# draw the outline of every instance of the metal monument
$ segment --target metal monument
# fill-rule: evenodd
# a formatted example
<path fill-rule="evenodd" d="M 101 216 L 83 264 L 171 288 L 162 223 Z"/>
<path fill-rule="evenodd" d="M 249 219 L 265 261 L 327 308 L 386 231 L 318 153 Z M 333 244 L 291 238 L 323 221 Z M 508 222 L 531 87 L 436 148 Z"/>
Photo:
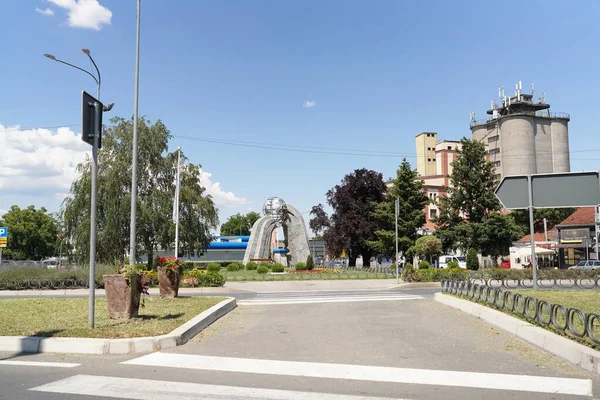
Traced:
<path fill-rule="evenodd" d="M 283 199 L 276 197 L 270 197 L 265 202 L 263 208 L 263 216 L 255 222 L 252 228 L 248 245 L 243 260 L 244 264 L 253 261 L 271 260 L 274 249 L 271 240 L 274 230 L 279 227 L 283 227 L 287 264 L 292 267 L 299 262 L 305 262 L 310 255 L 308 236 L 304 219 L 299 211 L 291 205 L 286 203 Z"/>

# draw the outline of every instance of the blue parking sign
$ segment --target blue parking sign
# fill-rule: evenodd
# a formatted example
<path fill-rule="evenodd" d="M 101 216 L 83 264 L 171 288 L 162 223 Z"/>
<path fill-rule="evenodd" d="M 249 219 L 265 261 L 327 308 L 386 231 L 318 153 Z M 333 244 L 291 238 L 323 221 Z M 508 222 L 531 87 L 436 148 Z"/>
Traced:
<path fill-rule="evenodd" d="M 7 238 L 8 234 L 8 228 L 4 227 L 0 227 L 0 238 Z"/>

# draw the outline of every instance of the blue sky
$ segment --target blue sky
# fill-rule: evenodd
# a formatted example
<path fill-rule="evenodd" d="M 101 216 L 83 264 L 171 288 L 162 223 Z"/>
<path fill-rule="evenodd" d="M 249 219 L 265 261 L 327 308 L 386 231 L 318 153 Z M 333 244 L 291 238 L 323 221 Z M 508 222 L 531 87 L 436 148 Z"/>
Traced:
<path fill-rule="evenodd" d="M 259 210 L 267 196 L 279 196 L 303 211 L 320 202 L 325 204 L 325 193 L 353 169 L 366 167 L 392 177 L 404 155 L 415 165 L 414 136 L 423 131 L 436 131 L 443 140 L 469 136 L 469 112 L 482 119 L 501 86 L 510 94 L 519 79 L 528 93 L 531 81 L 536 85 L 536 98 L 544 91 L 553 111 L 570 113 L 571 170 L 599 169 L 597 126 L 595 117 L 600 106 L 600 80 L 596 77 L 600 66 L 600 1 L 529 1 L 525 2 L 437 1 L 183 1 L 165 2 L 142 0 L 142 15 L 139 111 L 150 120 L 162 119 L 175 136 L 171 148 L 181 147 L 193 163 L 201 163 L 210 176 L 207 181 L 218 200 L 223 223 L 231 213 Z M 94 82 L 88 76 L 42 57 L 44 52 L 84 67 L 90 67 L 81 47 L 90 49 L 103 74 L 102 101 L 116 104 L 110 115 L 129 117 L 133 114 L 135 32 L 135 0 L 54 0 L 12 1 L 2 2 L 3 60 L 0 64 L 0 125 L 11 128 L 0 135 L 0 210 L 32 204 L 57 211 L 73 175 L 72 167 L 88 149 L 70 132 L 79 133 L 81 89 L 95 94 Z M 210 143 L 203 139 L 282 145 L 362 150 L 384 153 L 374 157 L 285 151 Z M 39 147 L 41 141 L 44 148 L 9 160 L 12 145 L 23 151 Z M 26 130 L 69 125 L 66 130 Z M 40 11 L 50 9 L 53 15 L 36 12 L 36 6 Z M 317 103 L 312 107 L 302 107 L 307 101 Z"/>

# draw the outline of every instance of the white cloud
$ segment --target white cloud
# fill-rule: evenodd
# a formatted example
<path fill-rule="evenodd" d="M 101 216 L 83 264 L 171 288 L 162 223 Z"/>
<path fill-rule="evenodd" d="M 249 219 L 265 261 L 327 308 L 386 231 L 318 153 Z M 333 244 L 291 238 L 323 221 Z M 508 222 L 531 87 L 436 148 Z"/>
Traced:
<path fill-rule="evenodd" d="M 316 106 L 316 102 L 315 100 L 311 101 L 308 101 L 308 100 L 304 102 L 303 105 L 304 108 L 311 108 Z"/>
<path fill-rule="evenodd" d="M 98 0 L 47 0 L 50 2 L 61 8 L 68 10 L 68 25 L 72 27 L 85 28 L 89 29 L 100 30 L 103 24 L 111 24 L 112 12 L 107 8 L 99 4 Z"/>
<path fill-rule="evenodd" d="M 67 128 L 60 128 L 54 132 L 46 129 L 21 130 L 18 126 L 6 128 L 0 124 L 0 148 L 2 152 L 0 159 L 0 191 L 4 198 L 18 194 L 24 194 L 47 197 L 52 196 L 62 196 L 69 191 L 72 182 L 77 176 L 75 169 L 76 165 L 85 159 L 86 155 L 90 152 L 90 147 L 82 141 L 79 135 Z"/>
<path fill-rule="evenodd" d="M 242 197 L 238 197 L 232 192 L 227 192 L 222 189 L 220 182 L 213 182 L 211 179 L 212 174 L 201 170 L 201 174 L 200 181 L 201 185 L 206 188 L 206 192 L 212 196 L 214 201 L 216 205 L 226 205 L 224 206 L 245 204 L 249 201 L 247 199 Z"/>
<path fill-rule="evenodd" d="M 54 11 L 52 9 L 48 8 L 44 9 L 41 9 L 37 7 L 36 6 L 35 11 L 38 13 L 48 16 L 50 16 L 54 15 Z"/>

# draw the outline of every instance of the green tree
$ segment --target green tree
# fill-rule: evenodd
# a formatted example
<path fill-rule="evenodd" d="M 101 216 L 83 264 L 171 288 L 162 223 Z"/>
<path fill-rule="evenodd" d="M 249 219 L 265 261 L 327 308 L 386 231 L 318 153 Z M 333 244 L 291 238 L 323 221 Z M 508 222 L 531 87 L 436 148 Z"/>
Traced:
<path fill-rule="evenodd" d="M 451 185 L 446 188 L 448 195 L 439 199 L 440 216 L 435 221 L 438 227 L 436 234 L 441 240 L 444 249 L 462 248 L 466 249 L 471 248 L 480 249 L 483 255 L 496 257 L 507 254 L 512 241 L 518 239 L 522 232 L 515 224 L 512 215 L 500 214 L 501 206 L 493 191 L 497 183 L 494 176 L 494 166 L 490 161 L 486 161 L 484 144 L 475 140 L 463 138 L 461 141 L 462 149 L 458 151 L 457 159 L 452 163 L 453 170 L 450 179 Z"/>
<path fill-rule="evenodd" d="M 58 225 L 55 217 L 44 208 L 37 209 L 33 206 L 22 209 L 15 205 L 13 205 L 8 212 L 3 215 L 0 219 L 0 226 L 7 227 L 9 232 L 7 244 L 7 248 L 3 250 L 3 257 L 18 260 L 40 260 L 47 257 L 55 255 L 58 238 Z"/>
<path fill-rule="evenodd" d="M 426 222 L 424 207 L 430 201 L 423 190 L 422 180 L 417 179 L 418 174 L 411 167 L 408 161 L 404 159 L 397 170 L 393 185 L 387 190 L 385 201 L 374 204 L 372 216 L 377 222 L 378 227 L 375 233 L 376 239 L 368 242 L 378 256 L 382 257 L 393 258 L 395 251 L 395 200 L 399 198 L 398 235 L 398 251 L 406 253 L 409 248 L 414 245 L 417 238 L 417 232 Z"/>
<path fill-rule="evenodd" d="M 378 228 L 378 222 L 373 214 L 376 204 L 385 200 L 386 188 L 381 173 L 365 169 L 357 169 L 352 173 L 345 176 L 341 183 L 327 192 L 327 199 L 329 204 L 334 210 L 331 216 L 331 227 L 325 232 L 324 236 L 330 255 L 334 257 L 340 256 L 344 251 L 347 255 L 349 260 L 349 266 L 356 267 L 356 259 L 362 255 L 364 266 L 370 266 L 370 259 L 375 253 L 368 243 L 376 239 L 375 233 Z"/>
<path fill-rule="evenodd" d="M 479 268 L 479 262 L 477 252 L 474 248 L 470 248 L 467 253 L 466 261 L 466 265 L 468 270 L 478 270 Z"/>
<path fill-rule="evenodd" d="M 244 216 L 240 213 L 235 214 L 229 217 L 225 223 L 221 225 L 220 233 L 224 236 L 246 236 L 250 235 L 251 229 L 255 222 L 260 218 L 260 214 L 254 212 L 250 212 Z"/>
<path fill-rule="evenodd" d="M 545 217 L 547 221 L 547 229 L 549 230 L 560 223 L 576 211 L 576 208 L 551 208 L 547 209 L 534 209 L 534 232 L 544 232 L 544 225 L 543 221 Z M 511 213 L 516 223 L 520 228 L 522 232 L 527 233 L 530 231 L 529 218 L 529 210 L 513 210 Z"/>
<path fill-rule="evenodd" d="M 314 260 L 312 255 L 309 255 L 308 254 L 306 263 L 308 271 L 309 270 L 313 270 L 314 268 Z"/>
<path fill-rule="evenodd" d="M 442 253 L 442 243 L 437 237 L 433 236 L 422 236 L 416 240 L 415 245 L 415 250 L 418 256 L 426 258 L 431 263 L 433 263 L 433 259 L 440 256 Z"/>
<path fill-rule="evenodd" d="M 136 223 L 136 256 L 142 252 L 148 255 L 149 263 L 153 260 L 157 248 L 168 249 L 174 248 L 174 224 L 172 219 L 175 184 L 177 152 L 168 153 L 168 142 L 172 137 L 170 132 L 160 120 L 153 124 L 141 117 L 138 122 L 139 139 L 138 144 L 137 206 Z M 98 155 L 97 230 L 97 260 L 102 262 L 121 263 L 129 247 L 129 240 L 132 143 L 133 121 L 116 117 L 111 120 L 112 125 L 103 129 L 103 146 Z M 183 163 L 180 198 L 180 239 L 186 252 L 200 243 L 207 243 L 204 236 L 189 236 L 198 234 L 200 224 L 203 230 L 216 228 L 215 220 L 216 210 L 209 196 L 205 195 L 199 181 L 199 166 L 184 163 L 186 159 L 182 152 Z M 87 159 L 76 167 L 81 176 L 72 183 L 70 194 L 63 203 L 61 214 L 66 233 L 73 238 L 78 260 L 82 262 L 89 258 L 89 230 L 91 167 L 91 160 Z"/>

